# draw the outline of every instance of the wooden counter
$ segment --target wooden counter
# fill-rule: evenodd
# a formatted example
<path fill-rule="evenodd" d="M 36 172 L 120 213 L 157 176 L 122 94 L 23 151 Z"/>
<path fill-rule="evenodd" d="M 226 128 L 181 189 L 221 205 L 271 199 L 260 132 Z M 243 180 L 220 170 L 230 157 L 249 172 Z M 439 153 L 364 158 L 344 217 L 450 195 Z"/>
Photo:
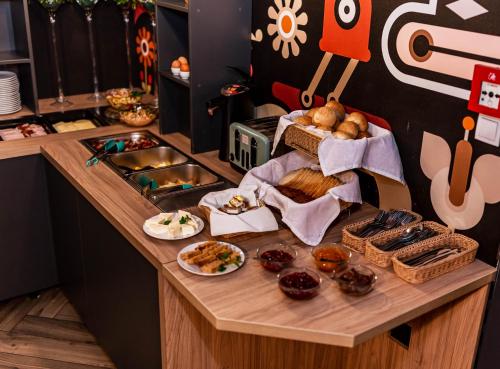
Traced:
<path fill-rule="evenodd" d="M 74 133 L 54 135 L 20 142 L 0 143 L 0 158 L 42 153 L 53 165 L 158 271 L 163 369 L 204 368 L 214 369 L 229 368 L 233 369 L 334 368 L 470 368 L 473 361 L 488 291 L 488 285 L 493 279 L 495 269 L 479 261 L 459 270 L 418 286 L 409 285 L 396 277 L 392 272 L 374 267 L 379 277 L 375 290 L 365 297 L 356 298 L 342 295 L 326 276 L 319 296 L 309 301 L 292 301 L 279 291 L 274 275 L 263 270 L 253 258 L 258 247 L 264 244 L 285 242 L 295 244 L 299 251 L 298 265 L 311 265 L 309 250 L 287 229 L 256 236 L 243 236 L 233 241 L 247 250 L 249 258 L 241 270 L 223 277 L 205 278 L 185 273 L 175 262 L 178 251 L 188 243 L 211 239 L 208 227 L 200 234 L 186 241 L 158 241 L 143 234 L 142 225 L 145 219 L 158 213 L 158 209 L 146 200 L 106 165 L 87 168 L 85 162 L 90 153 L 76 139 L 122 132 L 125 127 L 115 126 Z M 238 182 L 241 175 L 216 159 L 216 152 L 196 155 L 189 155 L 189 140 L 178 134 L 162 136 L 167 142 L 228 179 Z M 330 229 L 326 237 L 327 241 L 339 240 L 342 226 L 374 214 L 376 209 L 364 204 L 359 210 L 351 212 Z M 401 346 L 390 339 L 388 331 L 407 321 L 412 328 L 410 348 L 407 353 L 400 352 Z M 366 263 L 362 256 L 356 254 L 353 262 Z M 443 336 L 450 348 L 443 348 Z M 151 131 L 158 134 L 156 126 Z"/>

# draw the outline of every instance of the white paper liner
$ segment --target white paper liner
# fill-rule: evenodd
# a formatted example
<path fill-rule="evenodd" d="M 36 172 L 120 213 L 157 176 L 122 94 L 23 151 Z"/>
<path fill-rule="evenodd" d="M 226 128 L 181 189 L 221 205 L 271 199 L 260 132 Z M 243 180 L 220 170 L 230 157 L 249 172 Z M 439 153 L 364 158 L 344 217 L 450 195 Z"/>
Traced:
<path fill-rule="evenodd" d="M 328 132 L 318 129 L 312 125 L 305 128 L 323 137 L 318 148 L 318 155 L 322 170 L 324 175 L 333 175 L 348 170 L 359 168 L 363 168 L 400 182 L 405 184 L 403 169 L 398 149 L 393 134 L 388 130 L 370 123 L 368 130 L 372 137 L 353 140 L 348 140 L 336 139 Z M 299 110 L 281 117 L 275 134 L 272 153 L 274 152 L 283 134 L 288 126 L 295 124 L 293 121 L 296 117 L 304 115 L 308 112 Z"/>
<path fill-rule="evenodd" d="M 239 188 L 233 188 L 222 191 L 212 192 L 204 196 L 199 202 L 199 206 L 207 206 L 210 210 L 210 228 L 212 236 L 244 232 L 264 232 L 278 230 L 278 225 L 274 216 L 269 208 L 263 207 L 236 215 L 230 215 L 223 212 L 218 209 L 229 202 L 230 199 L 236 195 L 240 195 L 246 198 L 249 202 L 251 206 L 257 206 L 257 200 L 255 194 L 256 186 L 245 189 Z"/>

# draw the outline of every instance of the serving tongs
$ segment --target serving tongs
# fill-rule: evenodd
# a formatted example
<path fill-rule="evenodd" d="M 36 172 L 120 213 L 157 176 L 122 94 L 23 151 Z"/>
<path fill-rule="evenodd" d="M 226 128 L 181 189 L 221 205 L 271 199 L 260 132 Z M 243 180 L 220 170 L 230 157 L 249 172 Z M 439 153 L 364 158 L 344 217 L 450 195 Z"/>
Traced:
<path fill-rule="evenodd" d="M 125 148 L 125 142 L 120 140 L 121 141 L 117 141 L 112 139 L 107 141 L 106 142 L 101 150 L 99 150 L 86 161 L 86 166 L 88 167 L 96 165 L 102 160 L 109 155 L 115 153 L 122 152 Z"/>

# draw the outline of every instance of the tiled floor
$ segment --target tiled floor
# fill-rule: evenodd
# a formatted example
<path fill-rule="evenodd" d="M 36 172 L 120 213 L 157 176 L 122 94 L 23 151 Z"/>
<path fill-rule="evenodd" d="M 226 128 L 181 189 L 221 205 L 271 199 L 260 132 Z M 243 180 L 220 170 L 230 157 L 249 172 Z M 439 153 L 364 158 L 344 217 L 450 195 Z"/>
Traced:
<path fill-rule="evenodd" d="M 96 343 L 94 338 L 82 323 L 77 313 L 58 288 L 54 288 L 45 291 L 36 297 L 22 297 L 13 299 L 9 301 L 0 302 L 0 369 L 81 369 L 114 368 L 113 363 Z"/>

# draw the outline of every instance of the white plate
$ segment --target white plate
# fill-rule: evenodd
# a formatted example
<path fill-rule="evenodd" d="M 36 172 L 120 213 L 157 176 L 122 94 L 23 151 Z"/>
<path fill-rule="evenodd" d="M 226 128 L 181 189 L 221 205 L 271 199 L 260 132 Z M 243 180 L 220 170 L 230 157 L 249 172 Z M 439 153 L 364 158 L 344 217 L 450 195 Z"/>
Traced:
<path fill-rule="evenodd" d="M 15 113 L 21 110 L 22 108 L 23 107 L 19 107 L 17 110 L 15 109 L 11 111 L 0 111 L 0 115 L 5 115 Z"/>
<path fill-rule="evenodd" d="M 239 266 L 234 264 L 226 265 L 226 270 L 222 272 L 209 273 L 203 272 L 200 269 L 197 265 L 192 265 L 188 264 L 181 258 L 181 254 L 187 252 L 192 251 L 198 246 L 208 241 L 204 241 L 200 242 L 194 243 L 185 247 L 179 252 L 177 257 L 177 261 L 181 268 L 193 274 L 204 276 L 217 276 L 227 274 L 235 271 L 242 267 L 245 261 L 245 254 L 240 248 L 235 245 L 229 243 L 223 242 L 218 243 L 226 245 L 234 251 L 238 252 L 241 258 L 241 262 Z"/>
<path fill-rule="evenodd" d="M 190 217 L 196 222 L 197 226 L 198 226 L 196 231 L 192 234 L 187 236 L 171 237 L 167 235 L 160 235 L 156 233 L 151 232 L 146 226 L 146 221 L 143 225 L 143 231 L 150 236 L 161 240 L 180 240 L 189 238 L 194 236 L 200 233 L 204 228 L 204 223 L 202 219 L 197 216 L 190 214 Z M 160 214 L 157 215 L 147 220 L 160 220 Z"/>

